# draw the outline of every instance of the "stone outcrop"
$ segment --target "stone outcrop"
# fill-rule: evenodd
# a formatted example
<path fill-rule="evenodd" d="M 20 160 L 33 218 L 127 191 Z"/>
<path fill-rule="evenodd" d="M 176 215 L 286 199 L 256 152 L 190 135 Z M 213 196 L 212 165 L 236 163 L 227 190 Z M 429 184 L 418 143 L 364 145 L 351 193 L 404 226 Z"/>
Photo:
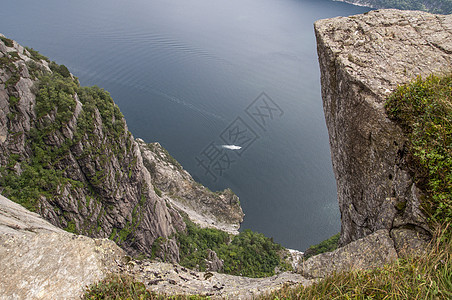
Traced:
<path fill-rule="evenodd" d="M 239 198 L 229 189 L 217 192 L 213 192 L 195 181 L 189 173 L 158 143 L 145 143 L 142 139 L 137 139 L 143 158 L 144 164 L 150 173 L 153 183 L 162 193 L 162 197 L 169 203 L 177 209 L 183 212 L 195 223 L 204 228 L 206 227 L 219 229 L 234 234 L 238 234 L 238 230 L 243 219 L 244 214 L 240 206 Z"/>
<path fill-rule="evenodd" d="M 149 290 L 168 295 L 187 294 L 208 295 L 215 299 L 252 299 L 257 295 L 275 290 L 286 284 L 301 284 L 308 286 L 312 282 L 299 274 L 285 272 L 268 278 L 251 278 L 228 275 L 215 272 L 198 272 L 187 269 L 179 265 L 145 260 L 133 260 L 110 239 L 95 239 L 79 235 L 74 235 L 54 226 L 35 213 L 30 212 L 18 204 L 0 196 L 0 299 L 80 299 L 86 287 L 112 274 L 126 274 L 144 283 Z M 218 270 L 220 262 L 213 251 L 209 257 Z"/>
<path fill-rule="evenodd" d="M 170 295 L 198 295 L 209 296 L 213 299 L 254 299 L 259 295 L 269 293 L 278 289 L 285 285 L 290 285 L 301 284 L 308 287 L 314 281 L 304 278 L 303 275 L 286 272 L 271 277 L 261 278 L 252 278 L 229 275 L 213 272 L 198 272 L 189 270 L 176 264 L 163 263 L 146 261 L 133 261 L 123 268 L 125 273 L 131 275 L 144 283 L 148 290 Z"/>
<path fill-rule="evenodd" d="M 209 249 L 207 250 L 206 269 L 208 271 L 221 272 L 223 269 L 224 261 L 218 257 L 215 251 Z"/>
<path fill-rule="evenodd" d="M 188 173 L 181 168 L 175 168 L 176 163 L 167 165 L 154 156 L 167 151 L 160 147 L 152 155 L 133 138 L 118 108 L 104 91 L 92 89 L 88 92 L 99 94 L 103 102 L 97 105 L 86 102 L 92 95 L 82 95 L 77 90 L 70 93 L 67 103 L 74 102 L 74 106 L 69 108 L 69 119 L 55 129 L 47 130 L 57 123 L 58 110 L 63 108 L 54 103 L 43 104 L 54 108 L 45 113 L 37 113 L 38 74 L 57 72 L 74 79 L 64 66 L 59 66 L 24 48 L 13 41 L 0 36 L 0 179 L 7 183 L 10 176 L 17 177 L 6 184 L 0 184 L 0 193 L 11 195 L 11 191 L 19 188 L 12 186 L 51 168 L 51 178 L 40 178 L 32 182 L 35 186 L 19 187 L 34 195 L 30 198 L 37 203 L 26 207 L 33 209 L 54 225 L 77 233 L 99 238 L 108 237 L 115 241 L 131 255 L 152 255 L 152 246 L 158 238 L 160 252 L 155 254 L 170 261 L 179 261 L 178 247 L 174 237 L 175 233 L 185 229 L 185 223 L 179 211 L 186 207 L 196 212 L 199 219 L 204 219 L 212 226 L 219 222 L 219 227 L 233 232 L 237 231 L 244 216 L 237 197 L 230 191 L 213 193 L 193 181 Z M 39 168 L 28 168 L 45 153 L 61 151 L 66 151 L 54 161 L 43 160 Z M 143 162 L 143 152 L 146 158 L 145 163 L 153 167 L 150 173 Z M 183 202 L 186 205 L 171 205 L 174 196 L 176 204 Z M 159 195 L 155 183 L 165 194 Z M 21 196 L 11 199 L 22 202 Z M 84 118 L 87 113 L 90 117 Z"/>
<path fill-rule="evenodd" d="M 298 266 L 297 272 L 308 278 L 322 278 L 337 272 L 344 272 L 352 270 L 357 270 L 380 267 L 395 260 L 398 256 L 388 230 L 384 229 L 375 232 L 361 239 L 352 242 L 343 247 L 339 248 L 334 251 L 320 254 L 310 258 Z"/>
<path fill-rule="evenodd" d="M 18 204 L 12 202 L 0 195 L 0 299 L 79 299 L 85 290 L 86 286 L 101 280 L 108 274 L 119 270 L 118 265 L 124 255 L 124 251 L 116 245 L 113 241 L 105 239 L 92 239 L 87 237 L 74 235 L 56 227 L 44 220 L 39 215 L 30 212 Z"/>
<path fill-rule="evenodd" d="M 416 239 L 415 245 L 423 244 L 430 234 L 426 219 L 421 209 L 421 204 L 424 194 L 415 182 L 406 149 L 407 140 L 399 126 L 388 118 L 385 112 L 384 104 L 387 97 L 398 85 L 406 83 L 420 75 L 424 77 L 432 73 L 440 73 L 450 71 L 452 64 L 452 15 L 445 16 L 413 11 L 381 10 L 361 15 L 316 21 L 315 28 L 321 74 L 322 94 L 325 116 L 329 134 L 333 167 L 337 181 L 338 197 L 342 224 L 340 242 L 342 246 L 380 230 L 388 230 L 397 248 L 406 247 L 405 238 Z"/>

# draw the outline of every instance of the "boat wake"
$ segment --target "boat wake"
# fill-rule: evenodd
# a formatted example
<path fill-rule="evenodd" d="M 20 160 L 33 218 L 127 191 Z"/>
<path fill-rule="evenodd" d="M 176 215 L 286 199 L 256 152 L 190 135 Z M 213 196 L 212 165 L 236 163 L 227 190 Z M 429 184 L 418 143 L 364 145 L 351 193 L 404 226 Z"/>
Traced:
<path fill-rule="evenodd" d="M 222 145 L 222 148 L 230 150 L 240 150 L 242 147 L 241 146 L 233 145 Z"/>

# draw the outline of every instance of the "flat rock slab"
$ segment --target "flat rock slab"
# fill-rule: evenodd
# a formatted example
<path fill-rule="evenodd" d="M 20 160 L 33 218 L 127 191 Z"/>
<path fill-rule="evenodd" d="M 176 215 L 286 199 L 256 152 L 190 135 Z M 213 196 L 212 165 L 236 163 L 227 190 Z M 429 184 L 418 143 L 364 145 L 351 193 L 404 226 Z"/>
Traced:
<path fill-rule="evenodd" d="M 54 232 L 61 233 L 67 233 L 63 230 L 58 228 L 41 218 L 38 214 L 30 212 L 22 206 L 9 200 L 1 195 L 0 196 L 0 234 L 21 235 L 25 234 L 30 235 L 34 233 L 50 233 Z"/>
<path fill-rule="evenodd" d="M 174 264 L 144 261 L 133 261 L 123 270 L 144 283 L 149 290 L 170 295 L 191 294 L 210 296 L 214 299 L 253 299 L 257 296 L 262 294 L 271 292 L 280 288 L 286 284 L 301 284 L 304 286 L 308 286 L 313 282 L 298 274 L 286 272 L 270 277 L 260 278 L 251 278 L 224 274 L 213 272 L 196 272 Z"/>
<path fill-rule="evenodd" d="M 298 272 L 309 278 L 322 278 L 332 274 L 338 272 L 379 267 L 391 262 L 397 258 L 397 253 L 394 247 L 394 244 L 387 230 L 380 230 L 363 238 L 350 243 L 349 244 L 334 251 L 317 255 L 310 258 L 299 266 Z"/>
<path fill-rule="evenodd" d="M 104 239 L 94 239 L 82 236 L 77 236 L 55 227 L 35 214 L 30 212 L 21 206 L 1 196 L 0 198 L 0 299 L 79 299 L 87 286 L 102 279 L 110 272 L 114 272 L 117 268 L 117 262 L 124 256 L 124 252 L 114 242 Z"/>

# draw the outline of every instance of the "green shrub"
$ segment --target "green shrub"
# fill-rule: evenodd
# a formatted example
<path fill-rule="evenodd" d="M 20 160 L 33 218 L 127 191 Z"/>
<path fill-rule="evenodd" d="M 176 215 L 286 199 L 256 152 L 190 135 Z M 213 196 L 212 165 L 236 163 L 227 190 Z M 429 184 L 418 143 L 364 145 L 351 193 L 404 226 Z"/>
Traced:
<path fill-rule="evenodd" d="M 310 246 L 305 252 L 303 258 L 307 259 L 312 256 L 323 253 L 328 252 L 334 251 L 338 247 L 338 243 L 340 235 L 339 233 L 318 244 Z"/>
<path fill-rule="evenodd" d="M 0 36 L 0 40 L 4 42 L 2 43 L 6 44 L 4 45 L 8 47 L 13 47 L 14 45 L 13 40 L 9 39 L 5 37 Z"/>
<path fill-rule="evenodd" d="M 187 228 L 187 232 L 178 234 L 177 238 L 180 248 L 180 264 L 188 268 L 197 268 L 202 271 L 206 270 L 205 259 L 206 261 L 208 249 L 215 251 L 220 259 L 224 260 L 223 272 L 228 274 L 252 277 L 262 277 L 274 275 L 274 271 L 275 267 L 285 270 L 289 268 L 278 254 L 285 249 L 280 245 L 273 242 L 272 239 L 266 237 L 262 234 L 253 232 L 250 230 L 245 230 L 238 235 L 231 238 L 227 233 L 219 230 L 208 228 L 201 228 L 186 219 Z"/>
<path fill-rule="evenodd" d="M 71 77 L 71 75 L 69 71 L 65 65 L 59 65 L 54 62 L 51 62 L 49 66 L 52 71 L 52 72 L 60 74 L 62 77 L 66 78 Z"/>
<path fill-rule="evenodd" d="M 74 233 L 76 234 L 77 232 L 76 225 L 74 221 L 68 221 L 67 227 L 64 229 L 69 232 Z"/>
<path fill-rule="evenodd" d="M 12 60 L 16 61 L 16 60 L 20 59 L 20 57 L 17 51 L 10 51 L 12 52 L 8 52 L 8 53 Z"/>
<path fill-rule="evenodd" d="M 386 109 L 389 117 L 399 123 L 409 138 L 408 149 L 418 186 L 428 193 L 428 198 L 423 204 L 433 223 L 452 222 L 452 74 L 443 76 L 436 76 L 432 75 L 424 79 L 420 77 L 408 84 L 399 87 L 389 98 L 386 104 Z"/>
<path fill-rule="evenodd" d="M 129 276 L 125 275 L 110 274 L 103 280 L 88 287 L 83 297 L 84 300 L 100 300 L 113 299 L 117 300 L 122 299 L 128 299 L 133 300 L 137 299 L 144 300 L 162 300 L 166 299 L 181 300 L 194 300 L 211 299 L 208 297 L 193 295 L 173 295 L 157 294 L 154 292 L 150 292 L 146 289 L 145 285 Z"/>
<path fill-rule="evenodd" d="M 10 107 L 14 107 L 19 101 L 19 98 L 18 98 L 14 96 L 9 96 L 9 103 Z"/>
<path fill-rule="evenodd" d="M 127 276 L 123 275 L 122 276 L 116 275 L 110 275 L 105 279 L 101 281 L 96 284 L 91 285 L 84 294 L 83 299 L 91 300 L 112 299 L 154 299 L 151 293 L 147 291 L 143 283 L 135 281 L 132 277 Z"/>
<path fill-rule="evenodd" d="M 450 230 L 447 226 L 439 230 L 428 250 L 422 256 L 404 256 L 392 263 L 376 269 L 347 272 L 334 274 L 308 287 L 298 286 L 287 286 L 273 293 L 256 298 L 259 299 L 345 299 L 452 299 L 452 246 Z"/>
<path fill-rule="evenodd" d="M 36 61 L 40 61 L 41 60 L 48 61 L 46 62 L 50 63 L 50 60 L 48 58 L 41 54 L 37 51 L 32 48 L 26 47 L 25 48 L 30 54 L 32 59 Z"/>

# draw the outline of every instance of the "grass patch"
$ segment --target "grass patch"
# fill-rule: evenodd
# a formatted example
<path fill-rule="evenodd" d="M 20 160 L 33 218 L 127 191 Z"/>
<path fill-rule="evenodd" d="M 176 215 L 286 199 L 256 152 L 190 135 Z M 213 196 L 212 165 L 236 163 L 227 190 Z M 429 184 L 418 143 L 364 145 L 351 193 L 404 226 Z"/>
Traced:
<path fill-rule="evenodd" d="M 135 280 L 131 276 L 111 274 L 103 280 L 88 287 L 83 297 L 84 300 L 93 300 L 116 299 L 140 299 L 161 300 L 165 299 L 184 300 L 195 300 L 208 299 L 210 298 L 195 295 L 193 296 L 187 296 L 181 295 L 171 296 L 160 294 L 161 295 L 148 291 L 143 283 Z"/>
<path fill-rule="evenodd" d="M 5 37 L 0 36 L 0 40 L 5 44 L 5 46 L 9 47 L 13 47 L 14 45 L 13 40 L 9 39 Z"/>
<path fill-rule="evenodd" d="M 224 261 L 223 272 L 228 274 L 245 276 L 250 277 L 264 277 L 274 275 L 274 268 L 278 267 L 283 270 L 287 270 L 291 268 L 280 256 L 280 252 L 285 250 L 282 246 L 273 242 L 271 238 L 266 237 L 262 234 L 253 232 L 250 230 L 245 230 L 238 235 L 232 237 L 225 232 L 219 230 L 207 228 L 202 228 L 186 219 L 187 229 L 187 233 L 178 233 L 177 239 L 180 246 L 180 264 L 188 268 L 196 268 L 201 271 L 206 271 L 206 266 L 205 261 L 207 257 L 207 250 L 210 249 L 216 252 L 219 258 Z"/>
<path fill-rule="evenodd" d="M 452 73 L 444 76 L 438 76 L 432 75 L 424 79 L 420 77 L 409 83 L 398 88 L 389 98 L 385 106 L 389 117 L 399 123 L 409 139 L 408 151 L 413 165 L 417 185 L 428 194 L 428 198 L 424 202 L 424 207 L 429 216 L 432 223 L 447 223 L 452 221 Z"/>
<path fill-rule="evenodd" d="M 294 287 L 286 286 L 278 291 L 257 298 L 262 300 L 267 299 L 452 299 L 452 246 L 449 227 L 446 227 L 439 231 L 428 251 L 420 257 L 408 256 L 403 257 L 381 268 L 370 270 L 347 272 L 335 274 L 307 288 L 300 286 Z"/>
<path fill-rule="evenodd" d="M 162 197 L 162 192 L 158 187 L 154 185 L 154 190 L 156 194 L 160 197 Z"/>
<path fill-rule="evenodd" d="M 340 235 L 340 233 L 339 233 L 318 244 L 310 246 L 305 252 L 303 258 L 306 259 L 315 255 L 322 254 L 320 253 L 330 252 L 336 250 L 338 247 L 338 243 Z"/>

